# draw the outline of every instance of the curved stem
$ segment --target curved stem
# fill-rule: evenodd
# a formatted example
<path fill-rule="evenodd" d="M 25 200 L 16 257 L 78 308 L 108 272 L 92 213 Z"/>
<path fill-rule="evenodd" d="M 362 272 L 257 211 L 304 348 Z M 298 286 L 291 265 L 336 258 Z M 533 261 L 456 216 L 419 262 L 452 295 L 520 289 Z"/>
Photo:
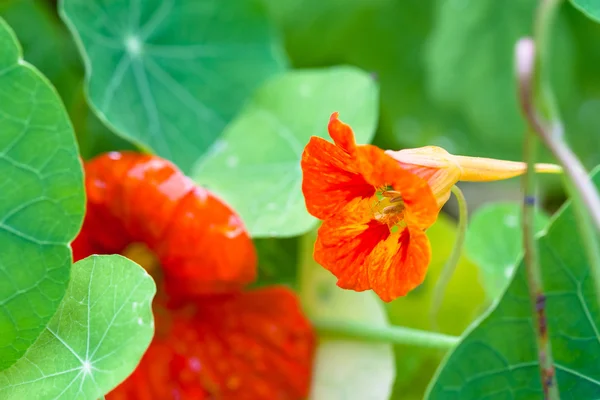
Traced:
<path fill-rule="evenodd" d="M 458 343 L 459 339 L 458 337 L 415 329 L 396 326 L 372 326 L 349 322 L 321 320 L 312 320 L 313 325 L 320 334 L 334 336 L 339 338 L 358 339 L 362 341 L 387 342 L 395 344 L 410 345 L 429 348 L 446 349 L 450 349 Z"/>
<path fill-rule="evenodd" d="M 432 327 L 437 330 L 437 318 L 443 299 L 447 287 L 454 273 L 459 262 L 466 234 L 468 219 L 468 210 L 466 200 L 461 190 L 455 185 L 450 189 L 457 200 L 459 209 L 459 216 L 457 232 L 457 236 L 451 254 L 444 267 L 438 279 L 434 290 L 432 302 L 430 310 L 430 319 Z"/>

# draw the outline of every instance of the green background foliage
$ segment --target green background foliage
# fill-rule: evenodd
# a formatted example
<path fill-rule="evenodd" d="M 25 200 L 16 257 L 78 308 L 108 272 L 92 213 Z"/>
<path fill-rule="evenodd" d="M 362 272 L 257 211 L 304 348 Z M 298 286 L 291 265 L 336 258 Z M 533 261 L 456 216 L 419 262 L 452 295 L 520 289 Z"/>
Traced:
<path fill-rule="evenodd" d="M 523 252 L 522 248 L 523 244 L 521 209 L 521 205 L 517 203 L 494 203 L 480 208 L 471 216 L 465 241 L 464 254 L 475 263 L 480 269 L 481 280 L 487 295 L 490 300 L 497 298 L 505 289 L 510 280 Z M 536 232 L 542 231 L 548 223 L 548 216 L 539 210 L 534 217 L 534 228 Z"/>
<path fill-rule="evenodd" d="M 464 398 L 503 398 L 511 393 L 518 398 L 536 398 L 539 387 L 522 266 L 504 294 L 510 278 L 505 267 L 515 265 L 520 252 L 518 222 L 513 226 L 515 211 L 500 205 L 473 214 L 466 250 L 451 281 L 435 325 L 428 317 L 434 286 L 457 236 L 451 204 L 428 232 L 434 254 L 425 283 L 407 296 L 384 306 L 373 295 L 343 292 L 334 286 L 334 278 L 311 261 L 315 221 L 305 210 L 301 190 L 300 153 L 312 134 L 325 137 L 328 116 L 335 111 L 354 128 L 359 143 L 371 142 L 387 150 L 437 144 L 456 154 L 521 159 L 524 125 L 518 110 L 512 69 L 514 41 L 531 31 L 536 0 L 478 1 L 450 0 L 179 0 L 157 1 L 11 0 L 0 3 L 0 14 L 15 31 L 23 47 L 23 57 L 50 79 L 60 98 L 40 74 L 24 63 L 0 74 L 0 177 L 0 217 L 14 232 L 0 230 L 0 279 L 0 315 L 0 372 L 0 379 L 25 382 L 54 372 L 62 374 L 56 379 L 42 379 L 39 385 L 54 394 L 82 384 L 91 399 L 109 390 L 133 368 L 134 363 L 97 377 L 98 389 L 81 376 L 76 355 L 52 341 L 63 362 L 56 367 L 38 345 L 48 338 L 47 326 L 68 285 L 70 258 L 67 246 L 81 222 L 83 198 L 80 167 L 73 135 L 74 127 L 81 157 L 87 159 L 108 150 L 137 149 L 168 157 L 198 182 L 219 194 L 240 213 L 258 245 L 260 286 L 283 282 L 298 290 L 308 315 L 381 325 L 392 324 L 459 335 L 498 300 L 496 309 L 472 325 L 460 346 L 449 357 L 431 388 L 431 398 L 456 395 L 452 385 L 460 385 Z M 551 74 L 569 142 L 588 168 L 600 162 L 600 66 L 598 10 L 593 1 L 574 0 L 563 4 L 553 30 Z M 421 399 L 444 355 L 443 351 L 321 338 L 311 398 L 360 398 Z M 576 249 L 574 234 L 563 237 L 559 230 L 574 232 L 567 209 L 541 241 L 550 294 L 551 327 L 557 359 L 559 382 L 565 398 L 592 399 L 598 377 L 597 367 L 581 362 L 583 351 L 595 352 L 594 332 L 598 309 L 585 307 L 590 295 L 582 251 L 567 260 L 568 242 Z M 487 200 L 516 200 L 519 184 L 469 187 L 468 200 L 473 207 Z M 20 54 L 11 34 L 0 35 L 0 63 L 14 64 Z M 543 180 L 540 195 L 560 204 L 564 196 L 557 180 Z M 138 347 L 122 360 L 133 361 L 146 346 L 149 332 L 144 330 Z M 111 269 L 138 271 L 122 259 L 110 259 Z M 23 396 L 40 388 L 25 385 L 10 389 L 11 396 Z M 497 368 L 481 378 L 473 377 L 474 369 Z M 35 365 L 20 356 L 39 353 Z M 463 371 L 463 379 L 451 374 L 453 369 Z M 19 125 L 28 132 L 21 139 Z M 381 391 L 365 391 L 371 384 Z M 366 363 L 374 368 L 352 368 Z"/>

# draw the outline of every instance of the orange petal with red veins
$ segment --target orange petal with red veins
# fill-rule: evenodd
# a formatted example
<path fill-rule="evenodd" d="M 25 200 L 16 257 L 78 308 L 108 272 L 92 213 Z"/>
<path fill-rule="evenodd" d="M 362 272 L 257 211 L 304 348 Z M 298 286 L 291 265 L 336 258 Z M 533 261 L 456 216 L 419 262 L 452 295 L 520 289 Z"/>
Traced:
<path fill-rule="evenodd" d="M 364 180 L 356 160 L 341 148 L 319 137 L 312 136 L 302 155 L 301 165 L 303 173 L 302 188 L 307 208 L 310 214 L 320 219 L 324 219 L 334 214 L 354 198 L 369 198 L 375 193 L 375 187 Z"/>
<path fill-rule="evenodd" d="M 388 185 L 400 193 L 406 207 L 404 217 L 407 223 L 413 226 L 425 229 L 429 227 L 436 221 L 439 210 L 436 199 L 426 181 L 401 167 L 398 162 L 389 156 L 382 150 L 375 146 L 369 145 L 358 146 L 357 155 L 360 161 L 360 168 L 366 181 L 378 188 L 384 187 Z"/>
<path fill-rule="evenodd" d="M 152 343 L 134 373 L 106 397 L 111 400 L 129 399 L 134 400 L 195 399 L 244 400 L 267 399 L 304 399 L 308 395 L 316 339 L 310 324 L 303 315 L 296 297 L 288 288 L 272 287 L 266 289 L 234 294 L 206 297 L 185 308 L 155 310 L 157 331 Z"/>
<path fill-rule="evenodd" d="M 396 228 L 397 232 L 392 232 L 388 226 L 369 217 L 375 198 L 368 200 L 354 200 L 341 212 L 335 216 L 324 221 L 319 230 L 314 252 L 314 257 L 317 262 L 330 271 L 338 278 L 337 285 L 343 288 L 361 291 L 371 289 L 377 293 L 382 300 L 387 302 L 404 295 L 424 281 L 431 256 L 428 238 L 422 230 L 409 225 L 404 228 Z"/>
<path fill-rule="evenodd" d="M 171 294 L 190 295 L 221 292 L 240 288 L 256 278 L 256 253 L 252 242 L 240 218 L 230 207 L 211 193 L 197 186 L 171 163 L 158 157 L 130 152 L 104 154 L 85 164 L 87 203 L 87 210 L 82 230 L 72 245 L 76 259 L 82 258 L 94 253 L 120 253 L 132 242 L 142 242 L 157 255 L 163 268 L 166 286 Z"/>

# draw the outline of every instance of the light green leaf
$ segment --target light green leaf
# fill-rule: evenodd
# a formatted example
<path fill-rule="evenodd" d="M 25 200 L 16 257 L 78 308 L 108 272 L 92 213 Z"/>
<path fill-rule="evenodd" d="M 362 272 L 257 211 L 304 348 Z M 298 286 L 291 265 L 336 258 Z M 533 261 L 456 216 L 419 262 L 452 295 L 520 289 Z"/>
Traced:
<path fill-rule="evenodd" d="M 429 389 L 429 399 L 458 400 L 482 399 L 495 400 L 510 398 L 520 400 L 539 399 L 543 397 L 532 318 L 524 264 L 520 263 L 512 281 L 495 308 L 470 330 L 440 368 Z M 569 204 L 560 211 L 550 224 L 546 234 L 538 239 L 539 252 L 546 298 L 545 302 L 549 336 L 552 346 L 554 365 L 562 398 L 582 400 L 597 399 L 600 392 L 600 370 L 598 362 L 600 351 L 599 329 L 600 313 L 598 309 L 588 263 L 581 242 L 572 208 Z M 594 179 L 597 186 L 600 182 L 600 173 Z"/>
<path fill-rule="evenodd" d="M 395 376 L 394 356 L 391 344 L 361 342 L 321 337 L 318 346 L 314 366 L 310 400 L 389 400 Z M 305 311 L 309 318 L 331 321 L 357 322 L 372 327 L 389 325 L 382 304 L 372 292 L 355 292 L 338 288 L 335 277 L 312 259 L 313 247 L 316 237 L 316 231 L 312 230 L 301 238 L 301 249 L 300 298 Z"/>
<path fill-rule="evenodd" d="M 494 300 L 502 293 L 510 280 L 522 254 L 522 243 L 521 205 L 517 203 L 498 203 L 486 205 L 480 208 L 473 214 L 469 223 L 464 249 L 467 256 L 480 268 L 483 285 L 489 298 Z M 535 215 L 534 223 L 536 232 L 542 231 L 546 226 L 549 219 L 542 211 L 538 211 Z"/>
<path fill-rule="evenodd" d="M 465 117 L 472 129 L 496 156 L 517 157 L 521 155 L 518 144 L 522 142 L 522 134 L 525 127 L 518 105 L 516 83 L 514 76 L 514 44 L 521 37 L 532 33 L 533 14 L 538 2 L 530 0 L 512 0 L 508 6 L 505 1 L 487 1 L 437 0 L 435 27 L 432 33 L 426 55 L 426 68 L 428 75 L 429 90 L 435 100 L 449 109 L 455 110 Z M 559 98 L 565 97 L 574 85 L 573 42 L 562 16 L 553 27 L 552 60 L 549 64 L 553 78 L 553 86 Z"/>
<path fill-rule="evenodd" d="M 600 22 L 600 3 L 596 0 L 571 0 L 571 3 L 578 9 L 591 19 L 597 22 Z"/>
<path fill-rule="evenodd" d="M 71 252 L 68 245 L 76 235 L 82 222 L 85 204 L 82 170 L 79 160 L 73 130 L 57 93 L 43 76 L 34 68 L 22 60 L 20 47 L 11 29 L 0 18 L 0 320 L 0 370 L 5 369 L 21 357 L 42 331 L 56 310 L 66 291 L 71 263 Z"/>
<path fill-rule="evenodd" d="M 195 180 L 219 194 L 239 212 L 253 237 L 300 235 L 314 227 L 316 220 L 307 213 L 301 189 L 302 173 L 300 167 L 301 154 L 312 135 L 328 138 L 327 127 L 331 112 L 338 111 L 342 120 L 352 126 L 358 143 L 367 143 L 372 139 L 377 123 L 377 85 L 369 75 L 353 67 L 337 67 L 326 69 L 293 71 L 269 81 L 256 92 L 251 102 L 227 129 L 212 151 L 200 160 L 193 173 Z"/>
<path fill-rule="evenodd" d="M 283 52 L 261 8 L 251 1 L 217 0 L 150 0 L 146 1 L 62 0 L 59 7 L 61 15 L 75 37 L 85 61 L 88 79 L 87 92 L 92 106 L 102 120 L 124 137 L 177 163 L 187 173 L 192 164 L 212 144 L 256 87 L 265 79 L 282 71 L 284 67 Z"/>
<path fill-rule="evenodd" d="M 71 280 L 65 297 L 53 318 L 37 341 L 17 363 L 7 370 L 0 373 L 0 398 L 5 400 L 44 399 L 97 399 L 118 385 L 134 370 L 150 342 L 155 331 L 151 305 L 156 289 L 154 282 L 144 269 L 127 258 L 117 255 L 107 256 L 92 256 L 73 264 Z"/>

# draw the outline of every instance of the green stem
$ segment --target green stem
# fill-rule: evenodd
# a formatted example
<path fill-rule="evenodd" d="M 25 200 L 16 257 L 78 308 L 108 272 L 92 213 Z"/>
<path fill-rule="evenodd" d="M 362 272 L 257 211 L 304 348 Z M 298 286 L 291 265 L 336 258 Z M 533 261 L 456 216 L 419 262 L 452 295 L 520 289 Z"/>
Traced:
<path fill-rule="evenodd" d="M 553 366 L 553 358 L 547 330 L 546 304 L 541 267 L 539 263 L 538 244 L 535 239 L 534 219 L 536 204 L 536 178 L 534 169 L 538 144 L 536 134 L 541 126 L 537 117 L 539 109 L 545 114 L 556 113 L 556 107 L 550 91 L 544 68 L 547 63 L 547 44 L 553 18 L 560 0 L 541 0 L 536 16 L 534 28 L 535 42 L 529 38 L 519 40 L 516 49 L 516 62 L 519 91 L 519 98 L 524 115 L 527 119 L 529 127 L 524 143 L 524 158 L 527 164 L 527 171 L 523 178 L 524 201 L 523 206 L 523 236 L 524 258 L 530 301 L 535 322 L 534 327 L 536 338 L 544 399 L 558 400 L 560 397 Z"/>
<path fill-rule="evenodd" d="M 455 346 L 458 342 L 460 338 L 443 334 L 396 326 L 373 326 L 349 322 L 322 320 L 312 320 L 313 325 L 320 334 L 334 336 L 340 338 L 357 339 L 363 341 L 386 342 L 398 344 L 440 349 L 449 349 Z"/>
<path fill-rule="evenodd" d="M 548 46 L 551 24 L 562 0 L 545 0 L 540 4 L 535 31 L 538 57 L 536 63 L 536 68 L 539 72 L 536 77 L 536 89 L 539 94 L 536 98 L 542 119 L 536 114 L 532 114 L 533 126 L 541 139 L 554 155 L 563 168 L 564 172 L 566 190 L 571 200 L 583 246 L 590 265 L 591 273 L 594 283 L 597 301 L 600 307 L 600 248 L 598 244 L 597 236 L 600 231 L 600 195 L 590 179 L 587 172 L 580 161 L 564 140 L 564 128 L 561 120 L 545 66 L 550 65 L 548 58 Z"/>
<path fill-rule="evenodd" d="M 437 330 L 437 318 L 444 296 L 447 287 L 458 265 L 462 251 L 466 234 L 468 219 L 468 212 L 467 203 L 463 193 L 458 186 L 454 185 L 451 190 L 457 200 L 459 209 L 459 216 L 457 232 L 457 236 L 450 256 L 443 268 L 435 287 L 430 312 L 430 319 L 432 327 Z"/>

